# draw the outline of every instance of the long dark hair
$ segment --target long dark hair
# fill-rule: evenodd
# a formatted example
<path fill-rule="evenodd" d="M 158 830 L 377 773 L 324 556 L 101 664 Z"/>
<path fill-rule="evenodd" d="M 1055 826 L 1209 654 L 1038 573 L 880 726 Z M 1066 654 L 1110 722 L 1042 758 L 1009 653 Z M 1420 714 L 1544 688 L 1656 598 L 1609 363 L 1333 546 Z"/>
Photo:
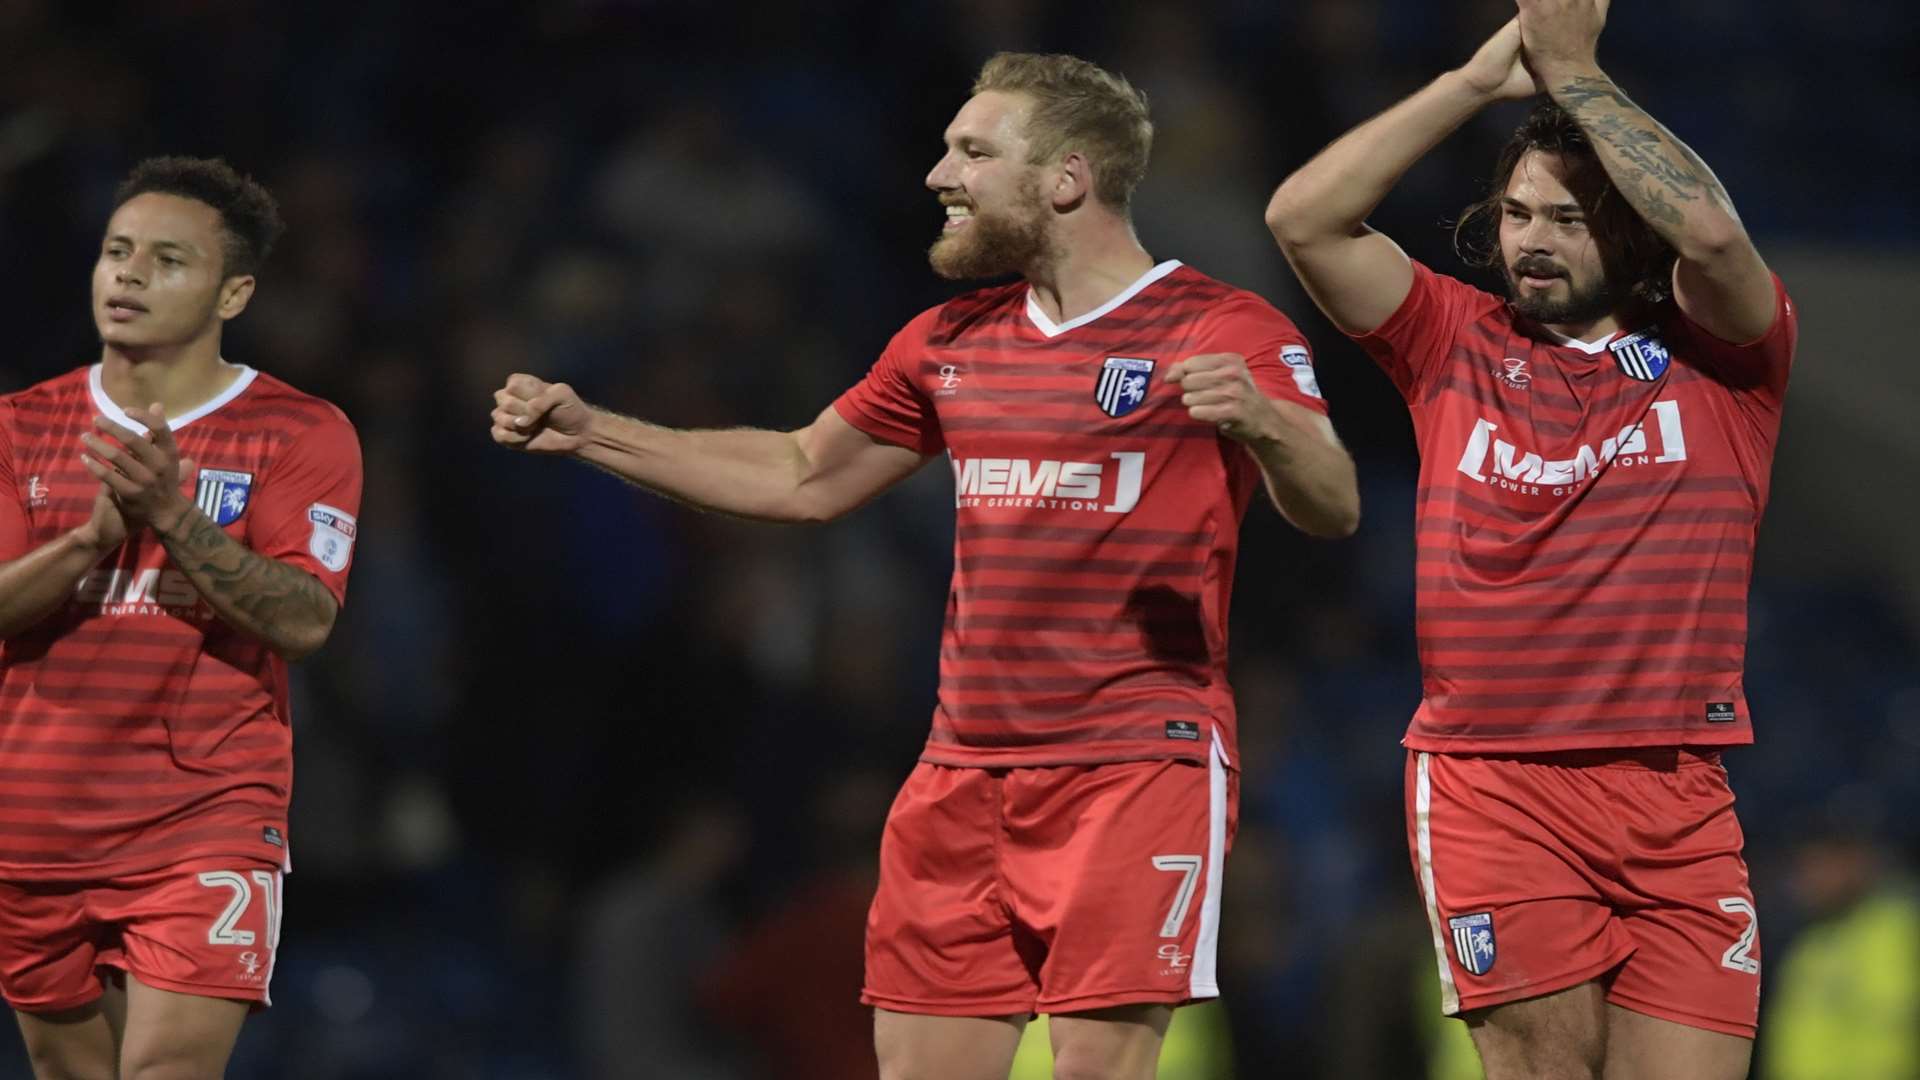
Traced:
<path fill-rule="evenodd" d="M 1454 228 L 1455 251 L 1468 265 L 1480 268 L 1502 269 L 1499 232 L 1503 201 L 1512 172 L 1526 153 L 1536 150 L 1557 155 L 1567 164 L 1567 185 L 1583 210 L 1590 233 L 1594 236 L 1609 282 L 1623 294 L 1651 303 L 1668 298 L 1676 253 L 1615 188 L 1585 133 L 1566 111 L 1548 99 L 1535 106 L 1499 154 L 1486 197 L 1464 208 Z"/>

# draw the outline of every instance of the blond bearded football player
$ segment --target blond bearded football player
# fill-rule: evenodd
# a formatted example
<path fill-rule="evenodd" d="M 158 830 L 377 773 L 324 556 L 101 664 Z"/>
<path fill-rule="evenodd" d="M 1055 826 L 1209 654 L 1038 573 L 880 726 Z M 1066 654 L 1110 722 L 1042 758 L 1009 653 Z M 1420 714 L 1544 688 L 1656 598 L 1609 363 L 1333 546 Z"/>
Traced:
<path fill-rule="evenodd" d="M 1143 251 L 1129 223 L 1129 196 L 1145 169 L 1151 130 L 1143 97 L 1122 79 L 1074 57 L 1002 54 L 989 61 L 945 135 L 946 151 L 925 180 L 946 210 L 946 227 L 929 254 L 935 271 L 951 279 L 1019 274 L 1022 280 L 969 293 L 920 315 L 897 334 L 865 379 L 799 431 L 671 431 L 585 406 L 569 388 L 516 374 L 496 396 L 492 435 L 508 447 L 575 456 L 670 497 L 715 510 L 775 521 L 821 521 L 851 511 L 937 456 L 948 457 L 957 488 L 956 564 L 941 657 L 941 689 L 924 755 L 894 804 L 882 842 L 881 879 L 869 921 L 864 1001 L 876 1007 L 876 1048 L 885 1080 L 971 1080 L 1006 1075 L 1024 1024 L 1036 1011 L 1050 1014 L 1055 1076 L 1147 1080 L 1174 1005 L 1213 995 L 1220 875 L 1234 815 L 1234 710 L 1226 677 L 1226 618 L 1239 521 L 1259 485 L 1293 524 L 1314 535 L 1345 536 L 1359 515 L 1353 465 L 1332 433 L 1299 331 L 1263 300 Z"/>
<path fill-rule="evenodd" d="M 1339 140 L 1279 187 L 1267 221 L 1314 300 L 1382 366 L 1410 404 L 1422 461 L 1417 514 L 1417 625 L 1426 694 L 1407 734 L 1409 845 L 1431 924 L 1446 1010 L 1466 1017 L 1490 1079 L 1600 1077 L 1642 1080 L 1730 1080 L 1747 1075 L 1761 964 L 1741 835 L 1718 750 L 1752 741 L 1742 681 L 1747 583 L 1796 335 L 1796 314 L 1705 164 L 1614 86 L 1594 60 L 1606 6 L 1593 0 L 1520 0 L 1518 13 L 1465 64 Z M 1498 159 L 1491 196 L 1461 219 L 1462 246 L 1505 271 L 1506 296 L 1493 295 L 1419 265 L 1363 221 L 1408 167 L 1486 104 L 1548 93 Z"/>
<path fill-rule="evenodd" d="M 223 325 L 244 311 L 281 222 L 270 194 L 220 161 L 158 157 L 141 163 L 120 187 L 93 272 L 93 314 L 103 346 L 99 362 L 0 398 L 0 905 L 0 991 L 14 1010 L 36 1073 L 43 1080 L 221 1076 L 248 1010 L 266 1005 L 279 937 L 291 772 L 287 665 L 327 640 L 345 590 L 361 486 L 360 452 L 353 428 L 336 407 L 220 355 Z"/>

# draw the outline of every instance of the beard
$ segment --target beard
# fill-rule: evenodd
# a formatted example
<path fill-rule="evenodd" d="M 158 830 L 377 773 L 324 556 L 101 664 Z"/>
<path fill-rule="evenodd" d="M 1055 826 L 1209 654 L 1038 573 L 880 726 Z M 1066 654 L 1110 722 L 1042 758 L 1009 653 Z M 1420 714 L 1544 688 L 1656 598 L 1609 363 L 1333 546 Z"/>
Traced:
<path fill-rule="evenodd" d="M 1021 273 L 1045 260 L 1052 246 L 1047 233 L 1047 211 L 1040 196 L 1037 177 L 1022 182 L 1013 204 L 1007 211 L 981 212 L 978 206 L 967 224 L 955 235 L 939 237 L 928 250 L 929 263 L 936 274 L 948 280 L 966 280 Z"/>
<path fill-rule="evenodd" d="M 1583 287 L 1574 283 L 1567 271 L 1545 259 L 1523 257 L 1505 268 L 1511 307 L 1519 314 L 1537 323 L 1550 326 L 1593 322 L 1615 312 L 1620 306 L 1621 294 L 1604 275 Z M 1565 298 L 1555 299 L 1548 293 L 1524 289 L 1519 279 L 1528 275 L 1558 278 L 1566 283 L 1569 291 Z"/>

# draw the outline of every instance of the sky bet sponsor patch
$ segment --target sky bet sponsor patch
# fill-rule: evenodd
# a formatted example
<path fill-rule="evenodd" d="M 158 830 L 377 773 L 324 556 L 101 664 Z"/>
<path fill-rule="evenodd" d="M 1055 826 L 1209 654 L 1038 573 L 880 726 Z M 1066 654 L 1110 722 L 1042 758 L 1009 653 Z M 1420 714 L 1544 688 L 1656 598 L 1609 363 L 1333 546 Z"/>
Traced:
<path fill-rule="evenodd" d="M 348 566 L 357 532 L 357 524 L 354 517 L 342 510 L 317 502 L 310 507 L 308 515 L 313 529 L 309 544 L 309 551 L 327 570 L 338 573 Z"/>

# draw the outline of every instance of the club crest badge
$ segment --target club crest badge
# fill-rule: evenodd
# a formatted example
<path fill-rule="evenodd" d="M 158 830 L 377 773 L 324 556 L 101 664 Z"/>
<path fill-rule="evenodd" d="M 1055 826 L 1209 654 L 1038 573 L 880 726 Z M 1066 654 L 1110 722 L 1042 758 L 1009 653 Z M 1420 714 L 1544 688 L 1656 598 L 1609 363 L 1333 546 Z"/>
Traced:
<path fill-rule="evenodd" d="M 1670 355 L 1663 343 L 1649 332 L 1641 332 L 1625 336 L 1607 345 L 1622 373 L 1638 381 L 1656 382 L 1666 371 L 1670 362 Z"/>
<path fill-rule="evenodd" d="M 1461 967 L 1472 975 L 1481 976 L 1491 970 L 1496 958 L 1496 947 L 1491 912 L 1481 912 L 1467 915 L 1449 918 L 1448 923 L 1456 957 Z"/>
<path fill-rule="evenodd" d="M 199 470 L 195 500 L 198 507 L 219 526 L 231 524 L 243 514 L 249 503 L 252 473 L 203 468 Z"/>
<path fill-rule="evenodd" d="M 1152 359 L 1117 357 L 1106 357 L 1096 385 L 1095 400 L 1103 412 L 1114 418 L 1126 416 L 1137 408 L 1146 398 L 1148 385 L 1155 363 Z"/>

